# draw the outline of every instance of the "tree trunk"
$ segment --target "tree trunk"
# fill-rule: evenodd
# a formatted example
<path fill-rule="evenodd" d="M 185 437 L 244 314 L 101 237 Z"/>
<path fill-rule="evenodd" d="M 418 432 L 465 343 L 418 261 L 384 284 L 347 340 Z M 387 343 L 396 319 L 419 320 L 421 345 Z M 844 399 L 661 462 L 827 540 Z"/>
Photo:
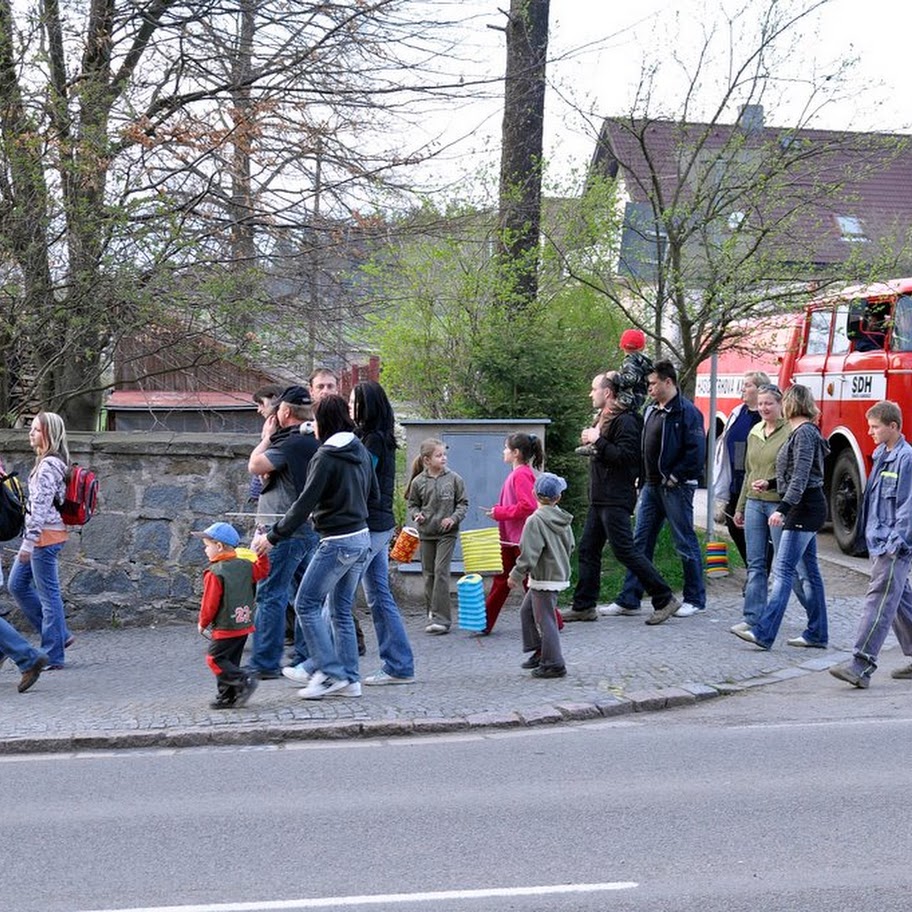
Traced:
<path fill-rule="evenodd" d="M 507 54 L 499 199 L 498 251 L 502 266 L 498 297 L 501 304 L 522 309 L 536 298 L 538 285 L 539 245 L 546 57 L 548 42 L 549 0 L 511 0 L 507 28 Z"/>

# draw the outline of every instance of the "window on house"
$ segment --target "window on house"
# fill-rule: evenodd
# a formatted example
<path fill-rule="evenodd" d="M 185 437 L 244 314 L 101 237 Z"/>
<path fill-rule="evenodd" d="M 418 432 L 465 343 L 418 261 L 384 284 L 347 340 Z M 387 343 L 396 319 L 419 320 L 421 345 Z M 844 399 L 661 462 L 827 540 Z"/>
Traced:
<path fill-rule="evenodd" d="M 840 230 L 842 239 L 850 243 L 867 242 L 861 220 L 854 216 L 836 216 L 836 220 Z"/>

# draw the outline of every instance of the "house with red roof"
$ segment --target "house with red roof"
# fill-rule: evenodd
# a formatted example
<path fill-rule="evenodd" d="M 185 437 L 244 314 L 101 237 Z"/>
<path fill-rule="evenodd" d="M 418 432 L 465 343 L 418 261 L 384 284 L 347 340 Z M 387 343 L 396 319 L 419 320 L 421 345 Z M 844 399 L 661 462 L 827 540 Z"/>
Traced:
<path fill-rule="evenodd" d="M 712 271 L 714 251 L 739 249 L 781 270 L 783 278 L 867 279 L 870 275 L 855 275 L 876 263 L 890 276 L 907 272 L 909 227 L 912 222 L 912 144 L 908 135 L 783 128 L 766 125 L 761 105 L 745 105 L 736 124 L 611 117 L 604 119 L 588 175 L 616 180 L 622 230 L 617 274 L 648 280 L 656 274 L 658 261 L 667 253 L 670 233 L 682 233 L 696 261 Z"/>

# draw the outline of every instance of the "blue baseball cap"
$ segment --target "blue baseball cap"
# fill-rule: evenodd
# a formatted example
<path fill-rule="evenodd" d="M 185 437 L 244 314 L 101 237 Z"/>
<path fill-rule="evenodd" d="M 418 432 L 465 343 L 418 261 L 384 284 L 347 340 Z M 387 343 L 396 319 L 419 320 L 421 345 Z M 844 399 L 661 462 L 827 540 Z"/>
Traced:
<path fill-rule="evenodd" d="M 207 538 L 221 543 L 231 548 L 236 548 L 240 541 L 240 536 L 236 529 L 230 524 L 225 522 L 217 522 L 212 524 L 204 530 L 191 532 L 191 535 L 198 538 Z"/>
<path fill-rule="evenodd" d="M 534 485 L 534 491 L 537 496 L 549 500 L 553 500 L 560 496 L 563 491 L 567 489 L 567 483 L 564 478 L 552 473 L 545 472 L 538 476 Z"/>

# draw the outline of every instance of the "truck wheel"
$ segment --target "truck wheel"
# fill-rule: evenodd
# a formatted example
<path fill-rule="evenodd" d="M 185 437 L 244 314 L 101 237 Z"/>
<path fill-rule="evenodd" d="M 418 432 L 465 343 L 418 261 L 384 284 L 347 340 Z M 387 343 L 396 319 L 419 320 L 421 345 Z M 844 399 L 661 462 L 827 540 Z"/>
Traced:
<path fill-rule="evenodd" d="M 848 554 L 855 553 L 856 543 L 858 536 L 863 491 L 859 472 L 852 449 L 845 449 L 839 454 L 831 477 L 829 505 L 834 536 L 841 550 Z"/>

